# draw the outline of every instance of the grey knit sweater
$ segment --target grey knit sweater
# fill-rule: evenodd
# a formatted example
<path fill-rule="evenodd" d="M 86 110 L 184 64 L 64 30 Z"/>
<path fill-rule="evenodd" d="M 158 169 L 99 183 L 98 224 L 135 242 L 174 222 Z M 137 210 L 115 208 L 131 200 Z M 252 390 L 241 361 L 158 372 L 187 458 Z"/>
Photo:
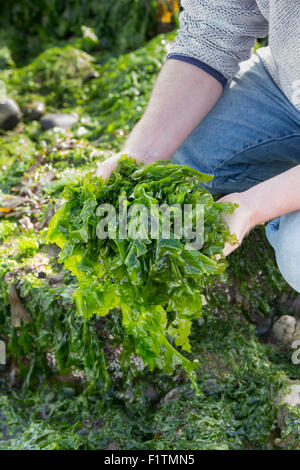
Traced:
<path fill-rule="evenodd" d="M 296 108 L 300 111 L 300 0 L 181 0 L 183 10 L 180 15 L 180 28 L 175 42 L 171 47 L 167 57 L 192 63 L 208 72 L 221 82 L 223 86 L 235 75 L 239 68 L 239 63 L 249 58 L 256 39 L 261 38 L 269 34 L 269 46 L 258 51 L 263 60 L 267 69 L 277 84 Z"/>

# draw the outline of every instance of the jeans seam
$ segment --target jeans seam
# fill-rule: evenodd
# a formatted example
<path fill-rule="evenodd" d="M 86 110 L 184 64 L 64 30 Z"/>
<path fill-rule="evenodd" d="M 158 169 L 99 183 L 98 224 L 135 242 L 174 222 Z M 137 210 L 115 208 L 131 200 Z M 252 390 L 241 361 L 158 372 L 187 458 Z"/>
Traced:
<path fill-rule="evenodd" d="M 296 137 L 300 137 L 300 133 L 291 133 L 293 134 L 288 134 L 284 136 L 280 137 L 273 137 L 262 142 L 254 143 L 256 144 L 249 145 L 245 148 L 241 150 L 236 152 L 225 160 L 224 160 L 219 164 L 215 167 L 214 171 L 220 168 L 225 164 L 223 163 L 227 163 L 231 160 L 236 156 L 245 152 L 246 152 L 251 149 L 254 149 L 261 146 L 271 142 L 282 141 L 289 138 Z"/>

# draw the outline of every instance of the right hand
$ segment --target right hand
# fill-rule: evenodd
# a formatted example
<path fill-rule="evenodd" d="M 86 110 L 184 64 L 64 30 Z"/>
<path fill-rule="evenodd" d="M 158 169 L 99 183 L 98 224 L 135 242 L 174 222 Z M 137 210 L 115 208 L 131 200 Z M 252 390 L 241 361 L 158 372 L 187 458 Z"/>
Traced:
<path fill-rule="evenodd" d="M 98 177 L 102 177 L 104 180 L 110 177 L 112 172 L 116 167 L 119 159 L 124 152 L 120 153 L 118 153 L 112 156 L 100 163 L 99 164 L 94 174 Z"/>

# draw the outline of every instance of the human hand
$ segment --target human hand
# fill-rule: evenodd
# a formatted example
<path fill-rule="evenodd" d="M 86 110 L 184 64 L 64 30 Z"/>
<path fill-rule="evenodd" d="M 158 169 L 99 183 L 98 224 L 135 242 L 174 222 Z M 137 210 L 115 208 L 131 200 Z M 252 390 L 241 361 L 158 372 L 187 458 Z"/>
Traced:
<path fill-rule="evenodd" d="M 100 163 L 99 164 L 95 172 L 96 177 L 102 177 L 104 180 L 110 177 L 112 172 L 116 168 L 118 161 L 123 153 L 117 153 Z"/>
<path fill-rule="evenodd" d="M 218 202 L 229 202 L 234 203 L 239 205 L 232 214 L 222 216 L 224 221 L 226 222 L 229 228 L 231 233 L 235 234 L 238 242 L 234 244 L 226 243 L 223 252 L 224 256 L 227 256 L 240 246 L 244 238 L 251 230 L 256 225 L 255 220 L 253 206 L 253 201 L 249 197 L 247 191 L 240 193 L 233 193 L 225 196 L 218 200 Z"/>

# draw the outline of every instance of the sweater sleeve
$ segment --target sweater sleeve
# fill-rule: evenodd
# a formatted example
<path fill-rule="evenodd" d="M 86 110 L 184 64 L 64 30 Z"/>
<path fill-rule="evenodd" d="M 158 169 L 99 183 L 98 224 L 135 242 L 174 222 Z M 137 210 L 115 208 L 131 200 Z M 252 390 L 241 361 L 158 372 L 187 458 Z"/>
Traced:
<path fill-rule="evenodd" d="M 256 38 L 265 37 L 268 32 L 268 21 L 263 17 L 255 0 L 181 0 L 183 10 L 179 15 L 180 27 L 175 43 L 171 47 L 166 59 L 176 59 L 191 63 L 203 69 L 217 79 L 224 86 L 235 75 L 239 68 L 239 63 L 250 58 L 251 50 L 255 43 Z"/>

